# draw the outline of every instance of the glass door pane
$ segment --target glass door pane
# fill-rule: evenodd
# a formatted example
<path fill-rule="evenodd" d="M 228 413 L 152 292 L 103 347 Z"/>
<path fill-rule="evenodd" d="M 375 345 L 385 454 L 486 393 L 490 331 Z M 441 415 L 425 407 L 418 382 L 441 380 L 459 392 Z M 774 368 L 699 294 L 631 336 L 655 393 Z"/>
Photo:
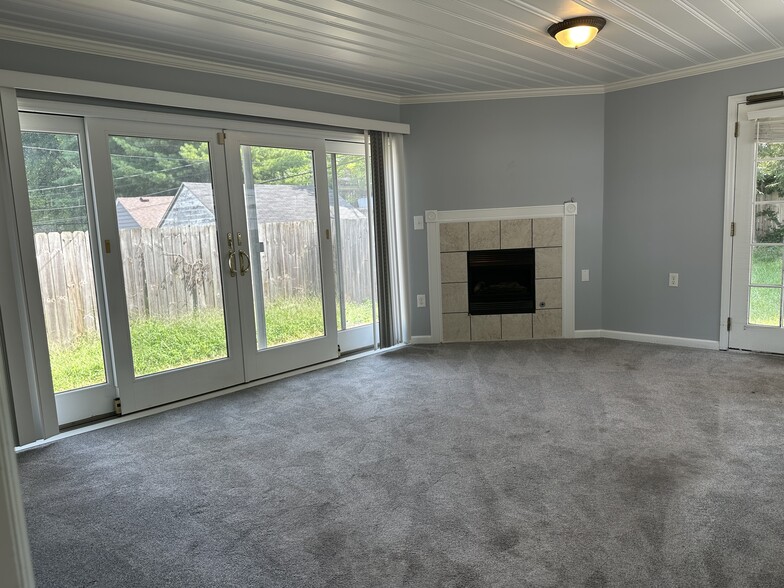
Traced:
<path fill-rule="evenodd" d="M 750 273 L 750 278 L 748 287 L 749 299 L 747 324 L 759 326 L 782 327 L 782 291 L 784 287 L 783 259 L 784 255 L 784 156 L 784 136 L 760 137 L 759 128 L 756 144 L 755 179 L 755 192 L 752 204 L 754 219 L 752 235 Z"/>
<path fill-rule="evenodd" d="M 256 336 L 256 346 L 258 350 L 324 337 L 325 331 L 317 207 L 313 152 L 309 150 L 247 145 L 240 145 L 246 217 L 248 231 L 248 259 L 242 258 L 240 264 L 247 264 L 252 283 Z"/>
<path fill-rule="evenodd" d="M 58 393 L 102 384 L 107 381 L 104 347 L 101 331 L 89 218 L 82 164 L 79 134 L 23 131 L 22 136 L 33 230 L 54 390 Z"/>
<path fill-rule="evenodd" d="M 121 256 L 134 372 L 135 377 L 146 376 L 228 357 L 227 336 L 209 145 L 207 141 L 194 141 L 132 136 L 110 135 L 108 139 Z"/>
<path fill-rule="evenodd" d="M 330 214 L 335 237 L 333 241 L 337 289 L 338 321 L 340 331 L 373 323 L 373 293 L 366 163 L 365 154 L 328 153 L 328 162 L 330 186 Z"/>

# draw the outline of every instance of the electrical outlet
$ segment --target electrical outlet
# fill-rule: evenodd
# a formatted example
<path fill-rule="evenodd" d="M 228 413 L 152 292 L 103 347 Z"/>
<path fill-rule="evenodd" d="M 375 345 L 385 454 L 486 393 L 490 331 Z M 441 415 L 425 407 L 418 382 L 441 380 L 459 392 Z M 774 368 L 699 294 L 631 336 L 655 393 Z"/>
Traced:
<path fill-rule="evenodd" d="M 672 287 L 678 287 L 679 285 L 679 274 L 677 273 L 669 273 L 669 286 Z"/>
<path fill-rule="evenodd" d="M 414 229 L 417 230 L 423 230 L 424 228 L 424 217 L 422 216 L 414 216 Z"/>
<path fill-rule="evenodd" d="M 417 307 L 420 308 L 426 307 L 426 295 L 424 294 L 418 294 L 417 297 Z"/>
<path fill-rule="evenodd" d="M 588 269 L 584 269 L 582 270 L 581 271 L 581 281 L 584 282 L 588 282 L 590 278 L 589 275 L 589 271 Z"/>

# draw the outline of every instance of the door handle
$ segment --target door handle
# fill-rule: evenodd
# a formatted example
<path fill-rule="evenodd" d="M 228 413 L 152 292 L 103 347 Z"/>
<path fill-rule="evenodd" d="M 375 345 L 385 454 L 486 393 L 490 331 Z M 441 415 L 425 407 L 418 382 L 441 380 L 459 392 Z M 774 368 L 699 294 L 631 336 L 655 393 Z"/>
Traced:
<path fill-rule="evenodd" d="M 228 266 L 231 277 L 235 277 L 237 274 L 236 268 L 235 251 L 234 251 L 232 234 L 230 231 L 227 235 L 227 238 L 229 250 L 227 255 L 228 259 Z"/>
<path fill-rule="evenodd" d="M 239 249 L 238 252 L 240 259 L 240 275 L 244 277 L 250 268 L 250 259 L 248 255 L 241 249 Z M 240 232 L 237 232 L 237 246 L 240 247 L 242 246 L 242 236 Z"/>
<path fill-rule="evenodd" d="M 243 276 L 247 273 L 251 265 L 249 256 L 241 249 L 239 250 L 240 262 L 240 275 Z"/>

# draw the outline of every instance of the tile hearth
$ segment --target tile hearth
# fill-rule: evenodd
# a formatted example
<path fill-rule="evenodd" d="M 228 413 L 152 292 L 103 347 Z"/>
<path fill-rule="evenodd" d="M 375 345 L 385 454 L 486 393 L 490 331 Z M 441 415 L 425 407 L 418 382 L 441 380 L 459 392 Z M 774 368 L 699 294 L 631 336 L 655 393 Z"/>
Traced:
<path fill-rule="evenodd" d="M 562 260 L 563 226 L 562 217 L 553 218 L 515 219 L 495 221 L 461 222 L 441 223 L 440 228 L 440 246 L 443 342 L 510 340 L 537 338 L 560 338 L 562 334 Z M 535 274 L 536 308 L 535 313 L 480 315 L 468 315 L 467 252 L 478 250 L 535 248 Z"/>

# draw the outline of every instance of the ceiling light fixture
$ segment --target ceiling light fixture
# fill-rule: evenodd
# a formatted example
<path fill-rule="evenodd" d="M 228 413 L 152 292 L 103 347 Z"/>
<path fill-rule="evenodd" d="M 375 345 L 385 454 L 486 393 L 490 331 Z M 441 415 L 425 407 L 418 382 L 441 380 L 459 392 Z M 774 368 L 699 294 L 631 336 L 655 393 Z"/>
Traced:
<path fill-rule="evenodd" d="M 606 18 L 595 16 L 584 16 L 567 19 L 562 22 L 553 24 L 546 31 L 562 45 L 569 48 L 577 48 L 585 45 L 592 41 L 598 33 L 606 25 Z"/>

